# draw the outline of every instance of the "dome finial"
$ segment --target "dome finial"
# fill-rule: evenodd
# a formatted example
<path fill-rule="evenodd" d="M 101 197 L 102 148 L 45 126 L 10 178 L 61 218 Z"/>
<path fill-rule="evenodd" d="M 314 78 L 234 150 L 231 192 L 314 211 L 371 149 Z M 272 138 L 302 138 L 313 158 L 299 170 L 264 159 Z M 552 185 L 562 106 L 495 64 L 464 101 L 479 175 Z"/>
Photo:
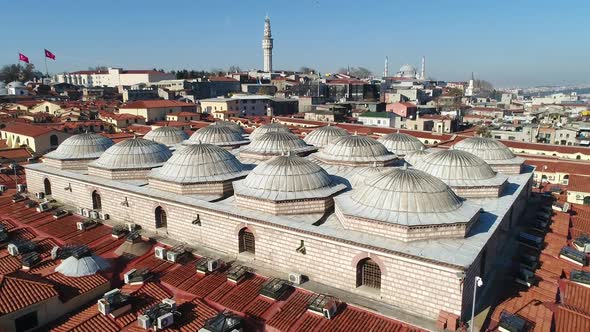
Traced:
<path fill-rule="evenodd" d="M 357 132 L 356 129 L 353 135 L 356 136 L 357 136 Z"/>
<path fill-rule="evenodd" d="M 425 146 L 421 146 L 420 149 L 420 151 L 425 151 Z"/>
<path fill-rule="evenodd" d="M 133 135 L 133 139 L 137 139 L 138 137 L 137 138 L 137 133 L 134 132 Z"/>
<path fill-rule="evenodd" d="M 402 167 L 403 170 L 407 170 L 408 168 L 408 163 L 405 161 L 404 160 Z"/>
<path fill-rule="evenodd" d="M 377 163 L 375 160 L 372 165 L 374 168 L 377 167 Z"/>
<path fill-rule="evenodd" d="M 398 135 L 400 132 L 400 130 L 398 128 L 397 131 Z"/>

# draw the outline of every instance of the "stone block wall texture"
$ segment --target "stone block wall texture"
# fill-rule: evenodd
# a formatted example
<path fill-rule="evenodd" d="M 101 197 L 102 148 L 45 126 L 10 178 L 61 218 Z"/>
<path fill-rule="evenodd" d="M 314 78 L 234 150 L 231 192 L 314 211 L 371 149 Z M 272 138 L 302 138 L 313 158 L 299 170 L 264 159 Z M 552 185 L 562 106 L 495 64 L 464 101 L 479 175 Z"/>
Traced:
<path fill-rule="evenodd" d="M 282 201 L 274 202 L 276 201 L 263 200 L 241 195 L 235 195 L 237 204 L 241 207 L 256 210 L 275 215 L 290 215 L 313 214 L 322 214 L 334 206 L 333 198 L 330 197 L 317 199 Z"/>

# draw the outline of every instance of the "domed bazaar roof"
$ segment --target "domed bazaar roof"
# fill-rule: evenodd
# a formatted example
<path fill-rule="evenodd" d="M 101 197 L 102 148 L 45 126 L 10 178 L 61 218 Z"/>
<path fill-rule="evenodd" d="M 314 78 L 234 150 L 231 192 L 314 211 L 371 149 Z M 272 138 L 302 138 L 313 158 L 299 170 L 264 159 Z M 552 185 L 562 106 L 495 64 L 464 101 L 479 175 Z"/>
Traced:
<path fill-rule="evenodd" d="M 142 138 L 150 140 L 169 146 L 181 143 L 183 141 L 189 138 L 189 135 L 180 128 L 166 126 L 157 128 L 150 131 Z"/>
<path fill-rule="evenodd" d="M 384 136 L 378 139 L 389 151 L 397 155 L 402 156 L 408 153 L 418 151 L 424 148 L 424 144 L 416 138 L 410 135 L 402 133 L 392 133 Z"/>
<path fill-rule="evenodd" d="M 415 164 L 414 167 L 436 177 L 451 186 L 481 186 L 500 185 L 507 180 L 507 176 L 498 174 L 482 159 L 468 152 L 464 151 L 451 149 L 452 150 L 443 150 L 434 152 L 427 155 Z"/>
<path fill-rule="evenodd" d="M 310 153 L 318 150 L 313 146 L 309 145 L 295 134 L 283 132 L 271 131 L 254 140 L 247 146 L 242 148 L 241 152 L 249 154 L 255 154 L 263 156 L 276 156 L 289 153 L 290 152 L 297 154 L 304 153 Z"/>
<path fill-rule="evenodd" d="M 462 201 L 453 191 L 450 187 L 440 180 L 424 172 L 406 167 L 392 168 L 388 171 L 374 176 L 367 180 L 363 186 L 335 198 L 338 209 L 344 214 L 367 219 L 409 226 L 441 224 L 467 222 L 479 211 L 478 207 L 467 201 Z"/>
<path fill-rule="evenodd" d="M 271 123 L 269 124 L 265 124 L 255 129 L 250 135 L 250 140 L 255 140 L 260 138 L 265 134 L 269 132 L 274 132 L 291 133 L 288 127 L 285 126 L 281 124 L 275 123 Z"/>
<path fill-rule="evenodd" d="M 376 175 L 384 173 L 389 171 L 392 169 L 389 167 L 383 167 L 372 166 L 360 168 L 352 174 L 352 175 L 349 179 L 350 185 L 351 183 L 352 188 L 356 188 L 365 184 L 367 180 Z"/>
<path fill-rule="evenodd" d="M 97 159 L 109 148 L 115 144 L 111 139 L 98 134 L 90 133 L 85 133 L 72 136 L 63 141 L 57 148 L 57 149 L 45 155 L 46 158 L 62 160 L 70 160 Z"/>
<path fill-rule="evenodd" d="M 210 125 L 211 126 L 227 127 L 235 131 L 240 134 L 243 134 L 244 132 L 243 128 L 238 124 L 231 121 L 221 120 L 215 122 Z"/>
<path fill-rule="evenodd" d="M 417 151 L 407 153 L 404 157 L 404 160 L 411 165 L 415 165 L 431 152 L 431 149 L 427 149 L 423 148 Z"/>
<path fill-rule="evenodd" d="M 469 152 L 479 157 L 489 163 L 500 162 L 517 158 L 508 147 L 499 141 L 491 138 L 477 137 L 471 137 L 457 143 L 452 147 L 455 149 Z"/>
<path fill-rule="evenodd" d="M 259 199 L 276 201 L 301 199 L 320 198 L 327 197 L 345 189 L 345 185 L 337 182 L 322 168 L 318 165 L 307 159 L 293 155 L 287 156 L 277 156 L 265 162 L 254 168 L 244 180 L 234 182 L 234 192 L 238 195 L 254 197 Z"/>
<path fill-rule="evenodd" d="M 325 126 L 314 130 L 307 134 L 304 138 L 305 142 L 311 145 L 321 148 L 326 146 L 333 142 L 337 139 L 341 137 L 350 135 L 347 130 L 339 127 L 333 126 Z"/>
<path fill-rule="evenodd" d="M 133 138 L 118 143 L 112 146 L 103 153 L 100 158 L 90 164 L 90 166 L 101 168 L 114 170 L 135 169 L 143 169 L 161 166 L 173 155 L 167 146 L 153 141 L 140 138 Z"/>
<path fill-rule="evenodd" d="M 223 148 L 209 144 L 194 144 L 183 148 L 174 153 L 170 159 L 161 167 L 151 171 L 148 177 L 164 181 L 187 184 L 195 183 L 216 182 L 225 181 L 246 176 L 250 170 L 244 165 L 232 154 Z"/>
<path fill-rule="evenodd" d="M 366 163 L 387 161 L 395 159 L 397 157 L 387 150 L 385 146 L 372 138 L 365 136 L 351 135 L 349 136 L 343 136 L 327 146 L 315 155 L 319 159 L 323 161 L 334 162 L 340 162 L 344 163 L 351 162 L 362 162 Z"/>
<path fill-rule="evenodd" d="M 71 256 L 63 260 L 54 270 L 66 276 L 73 277 L 79 277 L 93 275 L 99 271 L 109 269 L 109 263 L 103 258 L 99 256 L 93 255 L 89 255 L 78 258 Z"/>
<path fill-rule="evenodd" d="M 199 144 L 201 143 L 212 144 L 220 146 L 232 146 L 243 145 L 249 143 L 249 140 L 245 139 L 242 134 L 228 126 L 220 125 L 213 125 L 201 128 L 191 135 L 191 137 L 183 143 L 186 145 L 191 144 Z"/>

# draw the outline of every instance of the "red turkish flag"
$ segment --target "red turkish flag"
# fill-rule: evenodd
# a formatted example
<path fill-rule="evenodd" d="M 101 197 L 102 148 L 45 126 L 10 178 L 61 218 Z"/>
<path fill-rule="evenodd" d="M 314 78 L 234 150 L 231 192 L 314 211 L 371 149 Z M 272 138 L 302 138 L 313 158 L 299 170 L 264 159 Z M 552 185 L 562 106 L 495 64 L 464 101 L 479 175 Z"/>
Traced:
<path fill-rule="evenodd" d="M 45 49 L 45 57 L 49 58 L 53 60 L 55 60 L 55 55 L 51 52 L 49 50 Z"/>
<path fill-rule="evenodd" d="M 21 53 L 19 53 L 19 60 L 24 62 L 29 63 L 29 58 L 23 54 Z"/>

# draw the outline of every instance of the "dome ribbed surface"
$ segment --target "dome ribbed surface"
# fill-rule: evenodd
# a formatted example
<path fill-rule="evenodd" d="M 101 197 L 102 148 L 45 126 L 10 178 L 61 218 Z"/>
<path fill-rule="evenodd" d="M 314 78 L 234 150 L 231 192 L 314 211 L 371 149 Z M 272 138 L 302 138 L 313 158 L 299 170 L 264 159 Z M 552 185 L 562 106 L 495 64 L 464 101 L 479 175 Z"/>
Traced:
<path fill-rule="evenodd" d="M 299 153 L 312 152 L 316 150 L 316 148 L 308 144 L 296 135 L 291 133 L 271 131 L 266 133 L 257 139 L 252 141 L 248 146 L 244 147 L 241 151 L 245 153 L 251 154 L 275 156 L 285 154 L 290 152 L 295 153 Z"/>
<path fill-rule="evenodd" d="M 354 172 L 349 179 L 349 181 L 353 188 L 355 189 L 365 184 L 367 180 L 377 175 L 382 174 L 391 170 L 391 168 L 387 167 L 363 167 Z"/>
<path fill-rule="evenodd" d="M 404 157 L 404 160 L 411 165 L 415 165 L 419 162 L 426 156 L 431 153 L 429 149 L 428 152 L 426 149 L 422 149 L 417 151 L 407 153 Z"/>
<path fill-rule="evenodd" d="M 412 169 L 393 168 L 387 172 L 377 175 L 366 181 L 365 185 L 352 191 L 351 200 L 364 207 L 374 209 L 374 213 L 379 214 L 386 212 L 436 213 L 453 211 L 459 208 L 462 204 L 460 198 L 442 181 L 424 172 Z"/>
<path fill-rule="evenodd" d="M 171 151 L 164 145 L 153 141 L 139 138 L 125 140 L 114 145 L 105 151 L 100 158 L 89 165 L 106 169 L 130 169 L 151 168 L 160 166 L 168 160 L 172 155 Z"/>
<path fill-rule="evenodd" d="M 421 170 L 442 180 L 447 183 L 455 183 L 467 180 L 474 181 L 478 181 L 490 179 L 495 177 L 497 173 L 482 159 L 468 152 L 459 150 L 443 150 L 431 153 L 426 156 L 414 166 L 417 169 Z"/>
<path fill-rule="evenodd" d="M 171 127 L 159 127 L 148 132 L 143 138 L 149 140 L 169 146 L 181 143 L 183 141 L 189 138 L 188 134 L 179 128 Z"/>
<path fill-rule="evenodd" d="M 226 150 L 217 146 L 209 144 L 194 144 L 183 148 L 174 153 L 170 159 L 161 167 L 151 171 L 149 177 L 160 180 L 187 184 L 192 183 L 215 182 L 224 181 L 246 176 L 248 169 L 232 154 Z"/>
<path fill-rule="evenodd" d="M 343 136 L 324 148 L 324 149 L 316 155 L 321 160 L 347 162 L 369 162 L 387 160 L 395 158 L 395 155 L 389 152 L 385 146 L 372 138 L 365 136 L 350 135 L 352 136 Z"/>
<path fill-rule="evenodd" d="M 288 127 L 285 126 L 281 124 L 275 123 L 271 123 L 269 124 L 265 124 L 255 129 L 250 135 L 250 140 L 254 141 L 260 138 L 265 134 L 269 132 L 291 133 Z"/>
<path fill-rule="evenodd" d="M 78 258 L 71 256 L 63 260 L 54 270 L 66 276 L 73 277 L 79 277 L 93 275 L 99 271 L 109 269 L 109 263 L 103 258 L 99 256 L 93 255 L 91 256 L 86 256 Z"/>
<path fill-rule="evenodd" d="M 418 151 L 424 148 L 424 144 L 416 138 L 410 135 L 402 133 L 393 133 L 383 136 L 377 140 L 384 145 L 389 151 L 397 155 L 405 155 L 408 153 Z"/>
<path fill-rule="evenodd" d="M 298 156 L 290 155 L 292 156 L 277 156 L 255 167 L 245 179 L 234 183 L 234 191 L 239 195 L 252 196 L 260 199 L 275 200 L 282 200 L 303 199 L 321 197 L 326 197 L 346 188 L 343 184 L 335 183 L 332 178 L 323 168 L 309 160 Z"/>
<path fill-rule="evenodd" d="M 211 124 L 210 126 L 228 127 L 239 134 L 243 134 L 244 132 L 243 128 L 238 124 L 234 122 L 230 121 L 220 120 L 222 121 L 217 121 Z"/>
<path fill-rule="evenodd" d="M 503 161 L 512 159 L 516 157 L 509 148 L 497 140 L 491 138 L 477 137 L 471 137 L 457 143 L 452 148 L 469 152 L 479 157 L 487 162 Z"/>
<path fill-rule="evenodd" d="M 350 135 L 347 130 L 339 127 L 331 126 L 325 126 L 320 128 L 319 128 L 312 131 L 304 137 L 305 142 L 311 145 L 318 147 L 324 147 L 335 141 L 337 139 L 341 137 Z"/>
<path fill-rule="evenodd" d="M 48 158 L 61 160 L 76 159 L 94 159 L 98 158 L 109 148 L 115 144 L 111 139 L 98 134 L 90 133 L 81 134 L 72 136 L 63 141 L 57 148 L 57 149 L 45 155 Z"/>
<path fill-rule="evenodd" d="M 244 138 L 240 133 L 228 126 L 218 125 L 211 125 L 206 127 L 201 128 L 191 135 L 191 137 L 184 144 L 200 144 L 198 143 L 212 144 L 220 146 L 227 146 L 242 145 L 250 142 Z"/>

